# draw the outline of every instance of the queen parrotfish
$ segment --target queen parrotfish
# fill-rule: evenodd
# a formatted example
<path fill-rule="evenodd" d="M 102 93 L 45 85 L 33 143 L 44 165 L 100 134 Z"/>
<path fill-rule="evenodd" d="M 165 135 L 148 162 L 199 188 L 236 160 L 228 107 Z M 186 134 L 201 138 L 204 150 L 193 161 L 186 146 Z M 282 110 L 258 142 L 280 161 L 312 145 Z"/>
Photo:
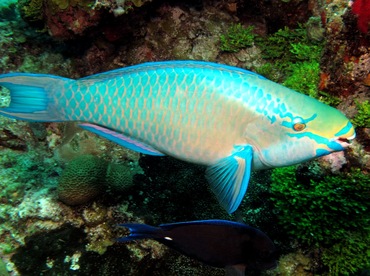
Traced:
<path fill-rule="evenodd" d="M 238 68 L 209 62 L 189 61 L 168 61 L 147 63 L 101 73 L 76 80 L 45 74 L 11 73 L 0 75 L 0 85 L 10 90 L 11 103 L 8 107 L 0 109 L 0 114 L 16 119 L 43 122 L 79 121 L 81 127 L 135 151 L 151 155 L 167 155 L 190 162 L 207 165 L 206 176 L 221 205 L 230 213 L 234 212 L 240 204 L 246 192 L 251 171 L 297 164 L 336 151 L 341 151 L 348 147 L 350 140 L 355 137 L 355 131 L 349 120 L 339 111 L 312 98 L 273 82 L 255 73 Z"/>
<path fill-rule="evenodd" d="M 195 221 L 166 224 L 155 227 L 144 224 L 132 223 L 126 223 L 118 225 L 129 229 L 131 231 L 129 236 L 118 239 L 118 241 L 125 242 L 140 239 L 153 239 L 185 255 L 198 260 L 208 265 L 220 268 L 226 268 L 227 275 L 245 275 L 245 270 L 264 270 L 272 268 L 276 266 L 277 253 L 274 244 L 266 234 L 259 230 L 245 224 L 223 220 L 205 220 L 201 221 Z"/>

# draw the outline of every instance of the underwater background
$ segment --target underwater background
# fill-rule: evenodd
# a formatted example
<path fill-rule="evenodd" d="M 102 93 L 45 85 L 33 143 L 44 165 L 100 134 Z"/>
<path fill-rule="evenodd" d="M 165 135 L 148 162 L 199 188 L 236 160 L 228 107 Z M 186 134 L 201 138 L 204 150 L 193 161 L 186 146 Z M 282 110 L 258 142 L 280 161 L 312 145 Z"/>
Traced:
<path fill-rule="evenodd" d="M 356 127 L 357 138 L 346 152 L 339 152 L 299 165 L 253 173 L 247 193 L 239 210 L 230 216 L 219 206 L 204 177 L 205 168 L 168 157 L 155 157 L 138 154 L 81 129 L 74 123 L 29 123 L 0 116 L 0 275 L 224 275 L 224 270 L 210 267 L 183 256 L 152 240 L 146 240 L 135 243 L 117 243 L 116 238 L 127 235 L 128 231 L 116 225 L 125 222 L 139 222 L 153 225 L 190 220 L 223 219 L 242 222 L 262 230 L 273 240 L 279 250 L 278 268 L 263 272 L 246 272 L 250 275 L 370 275 L 370 31 L 370 1 L 318 0 L 194 0 L 188 1 L 132 0 L 0 0 L 0 73 L 23 72 L 52 74 L 75 79 L 101 72 L 149 61 L 176 60 L 204 60 L 236 66 L 254 71 L 270 79 L 340 109 Z M 0 93 L 0 107 L 9 105 L 8 93 L 4 88 Z"/>

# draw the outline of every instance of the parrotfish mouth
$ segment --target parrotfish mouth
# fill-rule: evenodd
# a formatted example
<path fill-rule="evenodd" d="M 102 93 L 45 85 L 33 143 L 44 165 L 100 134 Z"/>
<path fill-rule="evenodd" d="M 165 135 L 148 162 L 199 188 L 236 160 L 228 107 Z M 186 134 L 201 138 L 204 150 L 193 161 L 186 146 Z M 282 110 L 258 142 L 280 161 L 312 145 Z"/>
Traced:
<path fill-rule="evenodd" d="M 333 141 L 337 143 L 343 148 L 348 148 L 351 144 L 352 140 L 353 141 L 356 136 L 356 134 L 351 135 L 353 136 L 347 137 L 337 137 L 332 139 L 332 141 Z"/>

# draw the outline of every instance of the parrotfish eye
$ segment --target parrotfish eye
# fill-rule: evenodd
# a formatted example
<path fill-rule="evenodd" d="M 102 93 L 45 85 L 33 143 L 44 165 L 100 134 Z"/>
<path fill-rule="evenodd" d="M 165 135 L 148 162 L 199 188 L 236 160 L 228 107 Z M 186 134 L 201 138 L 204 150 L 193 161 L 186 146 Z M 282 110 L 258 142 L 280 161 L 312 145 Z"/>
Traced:
<path fill-rule="evenodd" d="M 303 123 L 297 123 L 293 125 L 293 129 L 296 131 L 301 131 L 305 129 L 306 127 L 307 126 Z"/>
<path fill-rule="evenodd" d="M 298 131 L 296 132 L 302 131 L 306 128 L 306 124 L 304 122 L 302 118 L 298 117 L 293 120 L 293 130 Z"/>

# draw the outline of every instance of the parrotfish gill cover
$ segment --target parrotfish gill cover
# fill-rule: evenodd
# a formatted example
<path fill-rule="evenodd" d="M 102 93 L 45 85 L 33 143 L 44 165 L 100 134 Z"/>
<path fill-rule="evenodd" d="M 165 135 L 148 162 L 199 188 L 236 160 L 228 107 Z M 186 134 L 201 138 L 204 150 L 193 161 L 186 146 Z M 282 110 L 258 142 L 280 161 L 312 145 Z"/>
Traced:
<path fill-rule="evenodd" d="M 0 113 L 9 117 L 31 121 L 81 121 L 81 127 L 135 151 L 152 155 L 169 155 L 182 160 L 208 166 L 206 176 L 221 204 L 229 213 L 234 212 L 241 203 L 247 188 L 251 171 L 296 164 L 336 151 L 344 150 L 355 135 L 354 128 L 346 117 L 337 110 L 314 99 L 280 85 L 252 72 L 234 67 L 207 62 L 191 61 L 169 61 L 148 63 L 111 71 L 76 80 L 49 75 L 16 73 L 0 75 L 0 85 L 10 89 L 11 103 L 9 107 L 1 109 Z"/>

